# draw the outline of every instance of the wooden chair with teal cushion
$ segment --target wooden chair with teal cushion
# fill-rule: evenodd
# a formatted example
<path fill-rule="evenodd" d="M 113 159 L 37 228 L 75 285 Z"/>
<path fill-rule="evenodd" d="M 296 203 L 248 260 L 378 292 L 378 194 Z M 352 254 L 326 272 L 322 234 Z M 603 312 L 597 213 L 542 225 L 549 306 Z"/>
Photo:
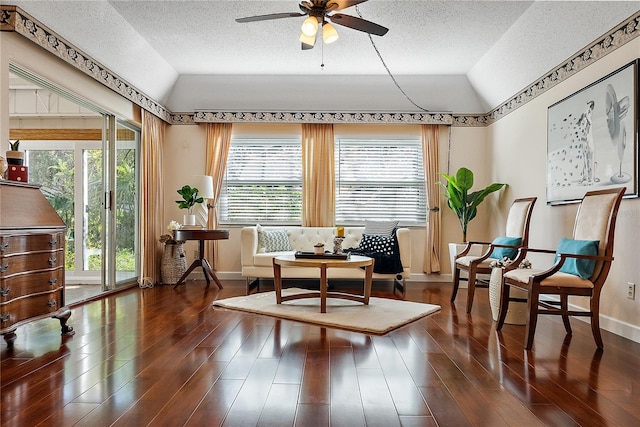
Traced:
<path fill-rule="evenodd" d="M 504 272 L 497 331 L 502 329 L 509 304 L 511 287 L 522 289 L 528 293 L 525 347 L 528 351 L 532 348 L 538 315 L 561 315 L 567 335 L 572 333 L 568 316 L 586 316 L 591 318 L 591 330 L 598 348 L 604 348 L 599 325 L 599 314 L 600 296 L 613 260 L 613 250 L 614 234 L 617 214 L 625 189 L 617 188 L 606 190 L 590 191 L 585 194 L 577 211 L 572 239 L 562 238 L 556 250 L 524 248 L 520 250 L 515 262 L 505 268 Z M 516 268 L 528 253 L 539 253 L 556 254 L 554 265 L 547 269 Z M 568 306 L 568 296 L 580 296 L 590 298 L 589 311 L 570 310 Z M 540 300 L 541 295 L 550 295 L 556 298 L 551 300 Z"/>
<path fill-rule="evenodd" d="M 517 255 L 518 248 L 528 245 L 529 227 L 532 211 L 537 198 L 521 198 L 514 200 L 510 208 L 507 219 L 505 236 L 498 237 L 491 242 L 470 241 L 462 252 L 456 256 L 453 277 L 453 285 L 451 302 L 455 301 L 461 280 L 468 280 L 468 286 L 466 312 L 470 313 L 472 308 L 476 286 L 484 286 L 477 282 L 477 274 L 490 274 L 492 269 L 490 265 L 492 261 L 501 259 L 505 256 L 512 259 Z M 482 256 L 474 256 L 468 255 L 473 245 L 480 245 L 489 246 Z M 467 272 L 468 278 L 464 279 L 460 277 L 461 270 Z"/>

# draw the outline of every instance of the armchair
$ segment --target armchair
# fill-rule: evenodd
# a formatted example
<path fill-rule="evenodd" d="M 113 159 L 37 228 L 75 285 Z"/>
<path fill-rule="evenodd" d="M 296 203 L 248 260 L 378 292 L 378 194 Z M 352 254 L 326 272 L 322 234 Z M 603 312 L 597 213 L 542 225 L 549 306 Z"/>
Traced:
<path fill-rule="evenodd" d="M 457 294 L 460 280 L 465 280 L 460 277 L 460 271 L 467 271 L 468 277 L 468 286 L 466 312 L 471 313 L 477 281 L 477 274 L 491 274 L 491 262 L 502 257 L 498 255 L 499 248 L 505 249 L 512 248 L 514 258 L 517 248 L 528 245 L 529 229 L 531 214 L 537 197 L 516 199 L 511 205 L 507 219 L 506 228 L 506 236 L 513 239 L 498 238 L 491 242 L 470 241 L 462 252 L 456 256 L 453 277 L 453 285 L 451 302 L 455 301 Z M 484 245 L 488 245 L 486 252 L 480 256 L 467 256 L 473 245 Z M 517 245 L 500 243 L 520 241 Z"/>
<path fill-rule="evenodd" d="M 532 349 L 538 314 L 561 315 L 567 335 L 572 333 L 568 316 L 586 316 L 591 318 L 591 327 L 595 342 L 599 349 L 603 348 L 599 325 L 599 306 L 600 296 L 613 260 L 613 249 L 614 235 L 617 213 L 625 188 L 612 189 L 587 192 L 582 200 L 575 219 L 573 234 L 573 240 L 563 239 L 557 251 L 527 248 L 520 249 L 516 261 L 505 269 L 503 281 L 497 330 L 502 330 L 510 298 L 510 288 L 515 287 L 526 291 L 528 295 L 525 349 Z M 529 252 L 556 253 L 556 260 L 553 266 L 545 270 L 520 269 L 516 266 Z M 590 306 L 588 311 L 568 310 L 568 296 L 581 296 L 590 298 Z M 557 300 L 546 301 L 540 300 L 541 295 L 556 295 Z"/>

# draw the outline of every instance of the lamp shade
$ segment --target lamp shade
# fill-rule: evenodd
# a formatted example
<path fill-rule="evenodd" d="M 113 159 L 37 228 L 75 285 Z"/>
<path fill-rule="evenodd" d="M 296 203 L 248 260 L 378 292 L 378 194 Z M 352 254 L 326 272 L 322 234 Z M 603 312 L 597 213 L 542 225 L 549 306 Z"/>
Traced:
<path fill-rule="evenodd" d="M 198 195 L 206 199 L 210 199 L 214 197 L 213 190 L 213 179 L 211 176 L 203 175 L 192 175 L 190 182 L 191 182 L 190 186 L 198 189 Z"/>
<path fill-rule="evenodd" d="M 328 23 L 324 23 L 322 29 L 322 34 L 324 43 L 329 44 L 335 42 L 339 37 L 339 36 L 334 26 Z"/>
<path fill-rule="evenodd" d="M 302 25 L 301 28 L 303 34 L 311 37 L 316 35 L 318 28 L 318 19 L 312 16 L 310 16 L 304 20 Z"/>
<path fill-rule="evenodd" d="M 301 42 L 312 47 L 313 47 L 315 43 L 316 37 L 315 35 L 311 36 L 309 36 L 303 33 L 301 33 L 299 40 Z"/>

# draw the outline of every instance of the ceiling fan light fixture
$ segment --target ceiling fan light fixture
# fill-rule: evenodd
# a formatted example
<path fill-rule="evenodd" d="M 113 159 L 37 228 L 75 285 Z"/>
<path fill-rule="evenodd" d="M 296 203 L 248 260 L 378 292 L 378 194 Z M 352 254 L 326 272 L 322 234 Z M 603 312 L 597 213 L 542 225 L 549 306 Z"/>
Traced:
<path fill-rule="evenodd" d="M 315 36 L 317 34 L 318 26 L 318 22 L 317 18 L 313 16 L 310 16 L 304 20 L 301 27 L 301 30 L 304 35 L 311 37 L 311 36 Z"/>
<path fill-rule="evenodd" d="M 303 43 L 312 47 L 314 46 L 316 38 L 315 34 L 312 36 L 307 35 L 303 32 L 300 36 L 299 41 Z"/>
<path fill-rule="evenodd" d="M 322 34 L 323 40 L 325 44 L 329 44 L 335 42 L 339 37 L 339 33 L 338 35 L 337 31 L 334 26 L 330 24 L 325 22 L 322 27 Z"/>

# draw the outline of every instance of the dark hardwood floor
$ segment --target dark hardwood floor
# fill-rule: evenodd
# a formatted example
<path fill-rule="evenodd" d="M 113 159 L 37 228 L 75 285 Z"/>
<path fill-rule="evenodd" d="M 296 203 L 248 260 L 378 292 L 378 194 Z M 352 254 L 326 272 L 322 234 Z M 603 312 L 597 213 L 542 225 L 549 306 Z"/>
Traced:
<path fill-rule="evenodd" d="M 491 318 L 487 289 L 478 290 L 471 315 L 465 315 L 466 289 L 460 292 L 455 305 L 450 304 L 450 283 L 410 283 L 406 299 L 442 305 L 442 311 L 380 337 L 360 334 L 211 307 L 213 299 L 244 294 L 244 282 L 227 281 L 223 290 L 205 286 L 204 281 L 192 281 L 176 289 L 170 286 L 130 290 L 75 307 L 69 322 L 76 330 L 75 337 L 60 338 L 58 321 L 47 319 L 18 328 L 14 350 L 1 343 L 1 426 L 8 426 L 265 426 L 599 426 L 640 426 L 640 345 L 604 331 L 605 351 L 597 351 L 587 324 L 573 319 L 574 335 L 566 339 L 560 319 L 540 319 L 533 351 L 523 351 L 524 326 L 507 325 L 497 334 Z M 374 296 L 393 297 L 390 283 L 375 283 Z"/>

